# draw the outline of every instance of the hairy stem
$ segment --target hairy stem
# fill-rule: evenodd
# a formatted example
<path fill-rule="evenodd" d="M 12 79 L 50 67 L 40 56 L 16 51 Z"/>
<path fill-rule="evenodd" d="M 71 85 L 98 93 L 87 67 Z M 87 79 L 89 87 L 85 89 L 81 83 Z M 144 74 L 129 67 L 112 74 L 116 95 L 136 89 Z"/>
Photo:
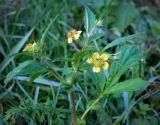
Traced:
<path fill-rule="evenodd" d="M 72 125 L 76 125 L 76 118 L 75 105 L 74 92 L 70 92 L 70 99 L 71 103 L 70 101 L 71 105 L 71 109 L 72 119 Z"/>

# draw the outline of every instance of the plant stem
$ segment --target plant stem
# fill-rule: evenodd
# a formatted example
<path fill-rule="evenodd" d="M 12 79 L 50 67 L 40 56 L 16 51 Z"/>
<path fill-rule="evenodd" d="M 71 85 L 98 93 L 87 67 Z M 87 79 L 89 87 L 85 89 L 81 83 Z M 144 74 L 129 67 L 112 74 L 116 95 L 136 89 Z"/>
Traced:
<path fill-rule="evenodd" d="M 101 96 L 97 98 L 86 110 L 83 114 L 81 118 L 81 119 L 85 119 L 84 118 L 86 115 L 96 103 L 100 100 Z"/>
<path fill-rule="evenodd" d="M 70 99 L 71 110 L 72 118 L 72 125 L 76 125 L 76 114 L 75 107 L 75 103 L 74 90 L 69 93 Z M 74 70 L 72 74 L 72 78 L 70 82 L 70 83 L 72 86 L 73 89 L 75 81 L 77 70 L 78 69 Z"/>
<path fill-rule="evenodd" d="M 70 92 L 70 97 L 71 103 L 71 107 L 72 121 L 72 125 L 76 125 L 76 118 L 75 105 L 74 92 Z"/>
<path fill-rule="evenodd" d="M 78 52 L 80 52 L 80 48 L 79 50 L 78 47 L 73 43 L 70 45 Z"/>

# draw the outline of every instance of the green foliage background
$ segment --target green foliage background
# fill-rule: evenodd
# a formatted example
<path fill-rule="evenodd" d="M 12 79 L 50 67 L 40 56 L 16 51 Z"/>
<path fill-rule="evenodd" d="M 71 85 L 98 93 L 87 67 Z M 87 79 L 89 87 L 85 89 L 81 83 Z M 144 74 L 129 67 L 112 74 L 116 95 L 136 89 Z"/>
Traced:
<path fill-rule="evenodd" d="M 136 0 L 69 0 L 0 0 L 0 125 L 71 125 L 72 123 L 69 92 L 75 91 L 75 106 L 77 118 L 77 124 L 85 125 L 114 125 L 118 124 L 137 125 L 160 125 L 159 117 L 160 103 L 159 93 L 160 89 L 160 14 L 160 4 L 158 1 Z M 110 65 L 108 72 L 93 73 L 90 66 L 83 62 L 95 51 L 104 52 L 111 54 Z M 72 46 L 67 43 L 67 33 L 71 28 L 81 29 L 84 33 L 80 40 L 78 47 L 87 39 L 88 43 L 87 50 L 78 53 Z M 26 43 L 38 43 L 41 48 L 40 56 L 34 55 L 22 51 Z M 94 26 L 96 19 L 103 20 L 103 26 L 95 29 L 92 35 L 88 37 Z M 74 69 L 78 64 L 79 70 L 77 71 L 74 85 L 69 85 L 67 81 L 71 81 Z M 86 115 L 83 113 L 88 110 Z"/>

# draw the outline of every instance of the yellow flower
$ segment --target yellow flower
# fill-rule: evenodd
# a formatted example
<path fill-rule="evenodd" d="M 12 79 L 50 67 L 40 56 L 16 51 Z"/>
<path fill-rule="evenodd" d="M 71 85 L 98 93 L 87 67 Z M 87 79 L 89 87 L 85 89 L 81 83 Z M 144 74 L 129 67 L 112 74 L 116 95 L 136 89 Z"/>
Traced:
<path fill-rule="evenodd" d="M 77 31 L 76 29 L 72 29 L 70 32 L 69 31 L 67 35 L 68 43 L 72 43 L 74 39 L 75 40 L 78 40 L 80 36 L 80 33 L 81 35 L 82 31 Z"/>
<path fill-rule="evenodd" d="M 109 56 L 108 55 L 104 53 L 100 55 L 100 54 L 96 52 L 94 53 L 93 53 L 92 57 L 88 59 L 87 58 L 87 63 L 94 65 L 93 66 L 93 70 L 92 68 L 93 72 L 100 72 L 101 67 L 104 69 L 108 69 L 109 65 L 106 61 L 108 60 Z"/>
<path fill-rule="evenodd" d="M 28 44 L 26 44 L 23 50 L 24 51 L 31 51 L 32 49 L 32 44 L 30 43 Z"/>
<path fill-rule="evenodd" d="M 34 44 L 29 43 L 27 44 L 26 44 L 23 50 L 23 51 L 34 52 L 38 52 L 39 50 L 39 45 L 38 47 L 37 43 L 32 43 Z"/>

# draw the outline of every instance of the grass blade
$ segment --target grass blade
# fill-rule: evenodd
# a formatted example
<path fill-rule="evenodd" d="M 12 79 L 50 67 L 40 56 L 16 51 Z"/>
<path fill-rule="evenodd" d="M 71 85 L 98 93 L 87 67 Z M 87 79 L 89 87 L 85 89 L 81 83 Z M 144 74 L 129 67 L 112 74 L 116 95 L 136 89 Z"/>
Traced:
<path fill-rule="evenodd" d="M 15 57 L 11 55 L 18 53 L 27 41 L 34 29 L 33 27 L 24 37 L 23 39 L 19 41 L 17 45 L 14 47 L 13 48 L 7 56 L 2 62 L 0 65 L 0 73 L 5 69 L 14 58 Z"/>
<path fill-rule="evenodd" d="M 52 81 L 48 80 L 43 78 L 44 77 L 40 77 L 36 78 L 33 82 L 36 83 L 49 86 L 56 86 L 57 87 L 61 85 L 62 84 L 54 81 Z M 29 82 L 30 80 L 30 78 L 25 76 L 16 76 L 15 78 L 16 80 L 27 81 Z"/>

